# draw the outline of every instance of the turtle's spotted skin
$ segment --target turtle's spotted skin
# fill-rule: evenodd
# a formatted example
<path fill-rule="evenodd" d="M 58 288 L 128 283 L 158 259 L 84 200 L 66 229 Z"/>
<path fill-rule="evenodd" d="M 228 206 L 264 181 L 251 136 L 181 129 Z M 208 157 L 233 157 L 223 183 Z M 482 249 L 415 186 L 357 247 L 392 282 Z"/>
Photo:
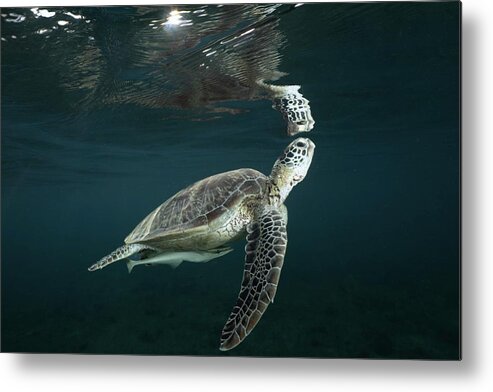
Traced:
<path fill-rule="evenodd" d="M 231 314 L 222 331 L 220 349 L 224 351 L 234 348 L 253 330 L 270 303 L 274 301 L 283 263 L 287 245 L 287 236 L 286 223 L 281 214 L 274 209 L 265 213 L 260 221 L 252 223 L 248 227 L 244 274 L 239 295 Z"/>
<path fill-rule="evenodd" d="M 221 335 L 220 350 L 229 350 L 241 343 L 257 324 L 270 303 L 274 300 L 287 247 L 287 211 L 284 202 L 293 187 L 304 179 L 311 163 L 315 146 L 308 138 L 298 138 L 288 145 L 274 165 L 269 177 L 253 169 L 239 169 L 211 176 L 195 183 L 177 193 L 148 215 L 125 239 L 126 243 L 88 268 L 92 271 L 101 269 L 114 262 L 127 259 L 127 266 L 130 272 L 136 264 L 166 264 L 176 267 L 183 261 L 205 262 L 229 253 L 233 249 L 225 246 L 233 241 L 246 235 L 245 260 L 244 274 L 239 295 Z M 130 260 L 135 255 L 141 256 L 138 260 Z"/>
<path fill-rule="evenodd" d="M 301 86 L 282 86 L 287 92 L 282 95 L 274 96 L 272 108 L 280 112 L 288 125 L 287 132 L 290 136 L 294 135 L 300 132 L 308 132 L 313 129 L 315 122 L 312 116 L 309 102 L 298 90 Z"/>

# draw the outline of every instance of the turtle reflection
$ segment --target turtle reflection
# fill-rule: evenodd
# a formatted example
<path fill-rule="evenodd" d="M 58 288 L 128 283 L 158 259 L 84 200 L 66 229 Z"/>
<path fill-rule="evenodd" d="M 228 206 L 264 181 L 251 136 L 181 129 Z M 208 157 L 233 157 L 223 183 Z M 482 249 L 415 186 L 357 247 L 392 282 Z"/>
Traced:
<path fill-rule="evenodd" d="M 98 106 L 133 104 L 154 108 L 197 109 L 206 113 L 238 113 L 239 109 L 227 105 L 230 101 L 270 99 L 273 108 L 280 112 L 286 121 L 288 135 L 310 131 L 314 125 L 308 100 L 300 94 L 300 86 L 272 85 L 286 74 L 280 71 L 281 55 L 286 39 L 279 26 L 280 16 L 295 9 L 295 5 L 247 4 L 222 6 L 210 5 L 112 8 L 106 7 L 73 8 L 70 12 L 58 8 L 21 10 L 16 15 L 5 15 L 3 21 L 17 20 L 22 23 L 8 23 L 8 29 L 15 32 L 16 25 L 25 25 L 36 18 L 36 29 L 32 35 L 40 40 L 31 39 L 30 44 L 36 47 L 42 44 L 48 61 L 57 63 L 57 77 L 64 91 L 72 94 L 70 101 L 77 101 L 77 110 L 91 110 Z"/>

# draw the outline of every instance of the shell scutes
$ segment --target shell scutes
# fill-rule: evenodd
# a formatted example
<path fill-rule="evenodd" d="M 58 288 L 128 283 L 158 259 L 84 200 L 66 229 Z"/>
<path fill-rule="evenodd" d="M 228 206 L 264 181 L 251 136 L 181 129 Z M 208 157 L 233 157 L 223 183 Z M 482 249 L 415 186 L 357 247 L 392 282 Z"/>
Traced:
<path fill-rule="evenodd" d="M 268 178 L 261 173 L 252 169 L 239 169 L 233 171 L 217 174 L 206 178 L 195 183 L 180 191 L 163 203 L 138 224 L 136 228 L 125 238 L 125 244 L 143 242 L 163 236 L 178 237 L 185 233 L 190 234 L 196 231 L 207 230 L 207 226 L 212 222 L 237 206 L 245 197 L 256 194 L 261 195 L 264 191 Z"/>

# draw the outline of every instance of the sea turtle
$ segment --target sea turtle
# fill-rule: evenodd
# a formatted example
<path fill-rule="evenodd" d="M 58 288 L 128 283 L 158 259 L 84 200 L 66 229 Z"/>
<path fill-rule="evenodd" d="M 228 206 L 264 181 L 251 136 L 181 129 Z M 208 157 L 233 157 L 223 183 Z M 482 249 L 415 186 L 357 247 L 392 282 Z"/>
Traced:
<path fill-rule="evenodd" d="M 167 264 L 175 267 L 184 261 L 204 262 L 221 256 L 233 250 L 225 245 L 246 234 L 245 261 L 244 273 L 238 298 L 221 334 L 220 350 L 229 350 L 240 344 L 256 325 L 270 303 L 274 300 L 287 246 L 287 209 L 283 203 L 293 187 L 305 178 L 313 157 L 315 144 L 307 138 L 298 138 L 289 144 L 275 163 L 269 177 L 253 169 L 240 169 L 214 175 L 198 182 L 180 191 L 148 215 L 125 239 L 125 244 L 90 267 L 89 272 L 101 269 L 116 261 L 126 259 L 129 272 L 137 264 Z M 130 256 L 138 256 L 138 260 L 129 260 Z"/>

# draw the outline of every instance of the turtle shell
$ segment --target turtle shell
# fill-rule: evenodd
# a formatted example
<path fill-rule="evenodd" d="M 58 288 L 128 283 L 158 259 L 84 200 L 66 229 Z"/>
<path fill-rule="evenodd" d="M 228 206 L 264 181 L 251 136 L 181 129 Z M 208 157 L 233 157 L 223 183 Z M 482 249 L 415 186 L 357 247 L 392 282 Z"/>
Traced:
<path fill-rule="evenodd" d="M 125 239 L 125 243 L 129 244 L 134 243 L 151 242 L 159 238 L 171 236 L 176 237 L 189 235 L 192 231 L 205 230 L 217 219 L 231 212 L 247 197 L 257 195 L 261 197 L 264 193 L 268 179 L 264 174 L 252 169 L 240 169 L 211 176 L 195 183 L 182 190 L 173 196 L 148 215 Z"/>

